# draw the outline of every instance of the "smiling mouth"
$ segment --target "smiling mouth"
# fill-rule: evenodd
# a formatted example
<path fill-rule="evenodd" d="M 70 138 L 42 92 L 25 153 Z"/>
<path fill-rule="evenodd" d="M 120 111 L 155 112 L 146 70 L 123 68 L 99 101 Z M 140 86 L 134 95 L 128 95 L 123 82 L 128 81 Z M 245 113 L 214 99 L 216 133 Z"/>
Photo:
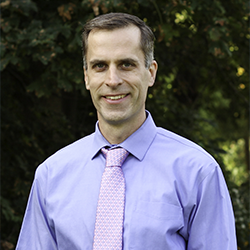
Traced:
<path fill-rule="evenodd" d="M 110 96 L 105 96 L 106 99 L 113 100 L 118 100 L 123 98 L 127 96 L 125 93 L 124 95 Z"/>

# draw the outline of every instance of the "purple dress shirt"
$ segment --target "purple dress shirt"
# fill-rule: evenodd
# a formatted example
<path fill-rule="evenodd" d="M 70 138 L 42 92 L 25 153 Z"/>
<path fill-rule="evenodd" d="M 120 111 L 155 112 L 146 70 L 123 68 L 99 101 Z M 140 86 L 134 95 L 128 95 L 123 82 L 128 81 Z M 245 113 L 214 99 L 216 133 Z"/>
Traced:
<path fill-rule="evenodd" d="M 130 154 L 122 166 L 126 183 L 125 214 L 124 219 L 123 250 L 149 250 L 236 250 L 235 222 L 231 202 L 226 184 L 220 168 L 215 160 L 199 146 L 188 140 L 164 129 L 156 127 L 150 114 L 149 113 L 143 125 L 120 145 L 127 150 Z M 58 151 L 39 166 L 36 172 L 17 246 L 17 250 L 92 250 L 97 204 L 102 174 L 105 166 L 105 159 L 99 149 L 110 144 L 100 133 L 97 123 L 95 132 Z"/>

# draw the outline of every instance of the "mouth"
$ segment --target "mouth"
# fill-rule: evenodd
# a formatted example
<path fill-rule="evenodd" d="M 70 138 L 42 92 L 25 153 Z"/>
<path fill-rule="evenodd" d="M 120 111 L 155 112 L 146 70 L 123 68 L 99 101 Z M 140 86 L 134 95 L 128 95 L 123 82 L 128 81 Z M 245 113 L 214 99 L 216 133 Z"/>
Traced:
<path fill-rule="evenodd" d="M 123 94 L 121 95 L 117 95 L 109 96 L 105 96 L 106 99 L 113 100 L 119 100 L 124 98 L 129 94 Z"/>

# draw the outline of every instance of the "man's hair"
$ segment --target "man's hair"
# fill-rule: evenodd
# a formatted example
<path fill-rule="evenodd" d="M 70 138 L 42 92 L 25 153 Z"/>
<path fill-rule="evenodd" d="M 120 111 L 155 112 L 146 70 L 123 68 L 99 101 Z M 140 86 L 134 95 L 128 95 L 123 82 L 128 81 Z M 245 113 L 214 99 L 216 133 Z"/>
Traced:
<path fill-rule="evenodd" d="M 154 57 L 154 35 L 151 29 L 139 18 L 133 15 L 128 14 L 124 13 L 110 13 L 108 14 L 101 15 L 93 19 L 86 23 L 83 30 L 82 37 L 83 61 L 85 69 L 87 69 L 86 57 L 88 46 L 88 39 L 89 33 L 93 30 L 112 30 L 120 28 L 124 28 L 133 25 L 137 26 L 140 30 L 141 34 L 141 40 L 140 42 L 142 51 L 143 51 L 145 59 L 145 68 L 149 68 Z"/>

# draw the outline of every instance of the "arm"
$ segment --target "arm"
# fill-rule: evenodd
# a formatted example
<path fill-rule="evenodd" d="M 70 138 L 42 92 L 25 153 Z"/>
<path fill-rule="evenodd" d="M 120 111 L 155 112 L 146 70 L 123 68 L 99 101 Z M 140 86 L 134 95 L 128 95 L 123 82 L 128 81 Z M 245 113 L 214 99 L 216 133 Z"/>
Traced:
<path fill-rule="evenodd" d="M 197 203 L 190 217 L 189 224 L 189 237 L 187 249 L 190 250 L 212 250 L 237 250 L 235 228 L 235 224 L 231 201 L 225 181 L 220 168 L 219 167 L 215 167 L 198 186 L 197 195 Z"/>
<path fill-rule="evenodd" d="M 38 173 L 42 173 L 37 171 L 32 187 L 29 198 L 24 218 L 17 245 L 16 250 L 28 250 L 26 249 L 35 250 L 56 250 L 57 248 L 55 237 L 53 231 L 50 227 L 46 215 L 46 211 L 45 196 L 44 194 L 46 190 L 46 182 L 45 178 L 41 178 Z"/>

